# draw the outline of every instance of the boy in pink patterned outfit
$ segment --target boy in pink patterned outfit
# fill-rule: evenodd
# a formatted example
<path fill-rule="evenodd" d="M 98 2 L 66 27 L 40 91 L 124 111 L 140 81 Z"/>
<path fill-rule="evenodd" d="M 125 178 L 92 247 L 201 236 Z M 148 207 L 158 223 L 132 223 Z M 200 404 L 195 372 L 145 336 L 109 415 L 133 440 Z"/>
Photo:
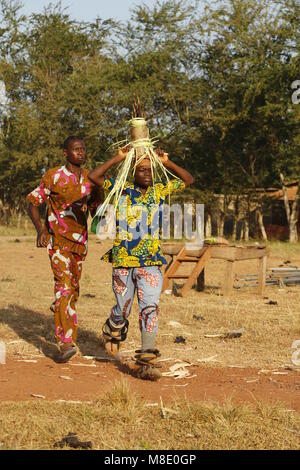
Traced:
<path fill-rule="evenodd" d="M 29 214 L 37 231 L 37 247 L 47 247 L 55 282 L 55 299 L 50 308 L 54 313 L 55 330 L 57 342 L 60 352 L 57 358 L 57 362 L 67 362 L 76 352 L 77 326 L 77 317 L 75 307 L 76 302 L 79 296 L 79 283 L 82 271 L 82 265 L 87 253 L 88 246 L 87 215 L 89 210 L 93 213 L 101 202 L 99 190 L 88 180 L 88 170 L 80 168 L 86 157 L 85 142 L 79 137 L 70 136 L 64 143 L 64 155 L 67 161 L 65 165 L 48 170 L 43 177 L 40 185 L 27 196 L 29 203 Z M 38 207 L 45 202 L 47 203 L 47 215 L 45 225 L 41 223 Z"/>

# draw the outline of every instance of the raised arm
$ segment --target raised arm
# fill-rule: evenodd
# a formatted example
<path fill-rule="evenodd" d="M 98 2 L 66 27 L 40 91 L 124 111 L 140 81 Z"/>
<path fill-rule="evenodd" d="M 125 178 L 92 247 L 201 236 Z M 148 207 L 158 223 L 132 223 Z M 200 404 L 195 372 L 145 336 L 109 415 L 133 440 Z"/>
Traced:
<path fill-rule="evenodd" d="M 104 183 L 104 176 L 106 172 L 110 170 L 110 168 L 119 163 L 123 160 L 125 159 L 127 151 L 128 151 L 127 148 L 121 148 L 116 155 L 106 162 L 101 165 L 98 166 L 88 174 L 88 178 L 96 185 L 99 187 L 102 187 Z"/>
<path fill-rule="evenodd" d="M 174 173 L 184 182 L 186 186 L 188 186 L 194 183 L 194 177 L 186 170 L 182 168 L 173 162 L 168 158 L 167 154 L 164 154 L 164 156 L 162 159 L 162 161 L 165 167 L 169 170 Z"/>

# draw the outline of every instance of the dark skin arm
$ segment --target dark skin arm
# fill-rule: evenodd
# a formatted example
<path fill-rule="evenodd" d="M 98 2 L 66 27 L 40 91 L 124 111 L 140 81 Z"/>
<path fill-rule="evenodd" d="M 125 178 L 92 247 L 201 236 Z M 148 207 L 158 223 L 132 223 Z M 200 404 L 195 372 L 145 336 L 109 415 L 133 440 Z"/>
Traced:
<path fill-rule="evenodd" d="M 109 160 L 101 165 L 98 166 L 88 174 L 88 178 L 97 186 L 99 187 L 103 187 L 104 181 L 104 176 L 106 172 L 110 170 L 114 165 L 116 165 L 125 159 L 128 150 L 124 149 L 125 148 L 119 150 L 117 154 Z"/>
<path fill-rule="evenodd" d="M 195 180 L 193 176 L 186 170 L 182 168 L 170 160 L 169 160 L 167 152 L 166 154 L 162 149 L 157 149 L 156 152 L 160 157 L 165 168 L 166 168 L 177 175 L 185 184 L 186 187 L 193 184 Z"/>
<path fill-rule="evenodd" d="M 37 247 L 46 247 L 47 245 L 47 238 L 49 235 L 49 233 L 45 225 L 42 224 L 38 208 L 31 203 L 29 203 L 28 209 L 28 213 L 36 229 L 37 233 Z"/>
<path fill-rule="evenodd" d="M 100 165 L 90 172 L 88 176 L 91 181 L 98 186 L 102 187 L 104 183 L 104 175 L 110 168 L 119 163 L 126 158 L 126 154 L 128 150 L 128 146 L 119 150 L 117 154 L 112 158 L 106 162 L 104 164 Z M 158 149 L 157 153 L 160 157 L 164 166 L 171 171 L 175 173 L 178 177 L 184 181 L 185 185 L 188 186 L 194 183 L 194 177 L 187 171 L 168 159 L 168 154 L 164 153 L 162 150 Z"/>
<path fill-rule="evenodd" d="M 89 210 L 92 217 L 94 217 L 98 206 L 101 203 L 102 199 L 102 190 L 97 186 L 92 183 L 91 200 L 90 198 L 89 205 Z"/>
<path fill-rule="evenodd" d="M 173 173 L 174 173 L 184 182 L 186 187 L 193 184 L 194 182 L 194 177 L 186 170 L 182 168 L 170 160 L 168 158 L 164 163 L 163 161 L 164 166 Z"/>

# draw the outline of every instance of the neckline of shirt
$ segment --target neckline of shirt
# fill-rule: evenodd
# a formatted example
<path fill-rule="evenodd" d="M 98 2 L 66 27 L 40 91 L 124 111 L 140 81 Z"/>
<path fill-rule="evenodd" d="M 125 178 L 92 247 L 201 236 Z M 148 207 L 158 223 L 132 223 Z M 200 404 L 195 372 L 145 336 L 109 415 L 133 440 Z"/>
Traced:
<path fill-rule="evenodd" d="M 77 180 L 78 176 L 73 172 L 67 169 L 65 163 L 60 169 L 68 176 L 70 176 L 72 173 L 76 178 Z M 83 170 L 84 169 L 80 168 L 80 172 L 79 183 L 80 185 L 83 181 Z"/>

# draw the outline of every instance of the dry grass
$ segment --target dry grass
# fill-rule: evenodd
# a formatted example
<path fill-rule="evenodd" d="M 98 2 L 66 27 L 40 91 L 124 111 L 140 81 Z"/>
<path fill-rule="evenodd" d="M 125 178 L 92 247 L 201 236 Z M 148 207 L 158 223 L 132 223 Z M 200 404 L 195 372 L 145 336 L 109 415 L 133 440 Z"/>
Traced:
<path fill-rule="evenodd" d="M 35 236 L 35 230 L 31 223 L 31 221 L 26 228 L 24 227 L 17 228 L 17 227 L 11 225 L 5 226 L 7 225 L 0 225 L 0 236 L 10 236 L 14 237 L 21 236 Z"/>
<path fill-rule="evenodd" d="M 275 286 L 267 287 L 265 295 L 270 299 L 277 301 L 279 305 L 268 305 L 269 300 L 260 298 L 252 287 L 236 290 L 231 298 L 223 298 L 218 287 L 221 283 L 225 265 L 214 260 L 209 264 L 206 274 L 207 289 L 204 294 L 194 291 L 185 299 L 165 294 L 161 296 L 161 309 L 157 345 L 165 357 L 180 358 L 199 359 L 216 355 L 215 362 L 219 365 L 239 365 L 261 367 L 277 367 L 291 363 L 292 342 L 300 338 L 300 313 L 299 309 L 300 287 L 289 287 L 282 290 Z M 0 253 L 2 264 L 0 279 L 0 338 L 7 342 L 23 339 L 22 343 L 8 343 L 8 353 L 21 352 L 32 352 L 37 349 L 40 340 L 53 340 L 51 316 L 48 309 L 53 295 L 53 282 L 48 258 L 44 249 L 35 249 L 34 238 L 20 239 L 22 243 L 14 243 L 14 239 L 6 239 L 2 237 L 0 241 Z M 96 239 L 92 239 L 81 282 L 81 296 L 78 303 L 79 319 L 80 324 L 79 343 L 85 344 L 85 353 L 96 353 L 100 346 L 99 337 L 101 326 L 107 317 L 114 302 L 114 298 L 111 288 L 111 266 L 99 261 L 100 257 L 107 247 L 107 243 L 97 244 Z M 124 349 L 133 349 L 140 346 L 140 336 L 138 328 L 137 307 L 136 301 L 130 317 L 130 332 Z M 241 338 L 225 341 L 218 338 L 205 338 L 206 334 L 222 333 L 242 327 L 246 330 Z M 255 261 L 239 262 L 237 268 L 239 273 L 255 272 L 257 268 Z M 175 344 L 174 339 L 178 334 L 186 337 L 186 344 Z M 278 259 L 270 257 L 268 265 L 278 265 Z M 180 322 L 180 327 L 169 326 L 170 321 Z M 205 319 L 194 320 L 194 315 L 203 317 Z"/>
<path fill-rule="evenodd" d="M 109 396 L 94 403 L 71 404 L 42 401 L 36 402 L 0 403 L 1 424 L 0 433 L 0 445 L 2 449 L 51 449 L 54 443 L 70 432 L 77 432 L 81 440 L 92 440 L 94 449 L 299 449 L 300 420 L 298 414 L 280 406 L 239 406 L 228 402 L 224 405 L 174 401 L 173 405 L 168 405 L 173 411 L 163 420 L 159 406 L 150 407 L 131 394 L 125 380 L 116 384 Z M 222 297 L 219 290 L 225 266 L 213 260 L 206 271 L 207 290 L 201 294 L 194 291 L 185 299 L 162 294 L 157 345 L 165 358 L 196 360 L 216 355 L 215 362 L 218 366 L 238 365 L 268 368 L 291 364 L 292 342 L 300 338 L 300 287 L 289 287 L 281 290 L 276 287 L 267 287 L 265 296 L 277 301 L 279 305 L 267 305 L 268 300 L 258 297 L 253 289 L 237 290 L 229 300 Z M 0 339 L 6 342 L 8 354 L 35 354 L 42 343 L 54 344 L 51 315 L 48 310 L 53 297 L 53 281 L 46 250 L 35 248 L 35 237 L 22 239 L 16 244 L 13 237 L 0 237 L 1 270 L 0 275 Z M 98 244 L 96 238 L 91 238 L 89 255 L 85 263 L 78 306 L 80 327 L 79 346 L 83 354 L 101 354 L 100 330 L 114 302 L 111 286 L 111 267 L 99 261 L 101 254 L 107 250 L 108 242 Z M 300 244 L 292 248 L 285 244 L 273 243 L 268 266 L 273 266 L 287 259 L 300 266 Z M 140 345 L 136 302 L 130 317 L 130 327 L 128 339 L 123 349 L 133 350 Z M 207 333 L 221 333 L 241 327 L 246 329 L 241 338 L 225 341 L 218 338 L 204 338 Z M 237 267 L 239 273 L 252 273 L 258 269 L 255 262 L 242 262 Z M 175 344 L 174 339 L 178 334 L 186 337 L 186 344 Z M 168 326 L 170 320 L 180 322 L 180 327 Z M 194 315 L 201 315 L 204 319 L 194 319 Z"/>
<path fill-rule="evenodd" d="M 272 240 L 265 242 L 262 239 L 257 242 L 254 240 L 250 240 L 249 242 L 239 241 L 230 241 L 230 243 L 235 244 L 242 245 L 240 246 L 247 245 L 252 245 L 256 243 L 263 245 L 267 245 L 270 249 L 272 256 L 276 257 L 277 256 L 287 259 L 289 259 L 289 257 L 296 258 L 300 261 L 300 242 L 292 244 L 287 241 L 282 241 Z"/>
<path fill-rule="evenodd" d="M 269 406 L 258 404 L 254 406 L 234 406 L 230 401 L 222 406 L 211 403 L 205 404 L 176 401 L 168 407 L 164 418 L 159 404 L 150 406 L 136 397 L 129 390 L 125 380 L 116 383 L 107 398 L 91 403 L 74 404 L 46 402 L 0 403 L 0 410 L 2 421 L 0 436 L 1 449 L 52 449 L 55 443 L 70 432 L 76 432 L 80 440 L 92 442 L 94 449 L 126 450 L 185 449 L 299 449 L 300 415 L 281 406 Z"/>

